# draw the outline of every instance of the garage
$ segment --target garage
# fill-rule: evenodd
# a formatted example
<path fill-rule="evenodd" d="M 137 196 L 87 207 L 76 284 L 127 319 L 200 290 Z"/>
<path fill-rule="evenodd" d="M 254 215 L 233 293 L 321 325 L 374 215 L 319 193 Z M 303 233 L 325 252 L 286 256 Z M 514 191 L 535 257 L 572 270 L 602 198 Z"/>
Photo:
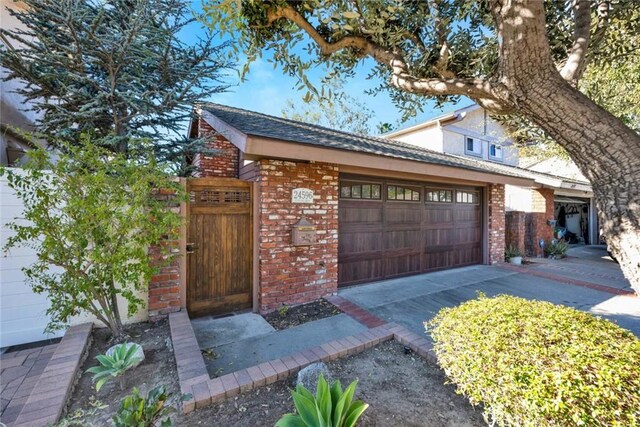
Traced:
<path fill-rule="evenodd" d="M 338 286 L 344 286 L 481 263 L 483 259 L 482 242 L 482 188 L 467 187 L 352 176 L 340 176 Z"/>

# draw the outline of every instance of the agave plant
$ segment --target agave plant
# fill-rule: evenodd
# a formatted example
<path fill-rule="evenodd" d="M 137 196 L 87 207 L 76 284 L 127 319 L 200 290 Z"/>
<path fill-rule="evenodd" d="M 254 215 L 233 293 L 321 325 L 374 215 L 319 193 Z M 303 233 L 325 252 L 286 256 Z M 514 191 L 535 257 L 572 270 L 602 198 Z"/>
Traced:
<path fill-rule="evenodd" d="M 276 427 L 353 427 L 369 405 L 359 400 L 352 403 L 357 381 L 353 381 L 343 392 L 340 381 L 335 381 L 330 387 L 321 374 L 318 383 L 315 397 L 305 387 L 299 384 L 292 394 L 297 414 L 286 414 L 277 422 Z"/>
<path fill-rule="evenodd" d="M 93 381 L 96 385 L 96 391 L 99 391 L 106 382 L 114 378 L 118 378 L 121 390 L 124 390 L 125 383 L 125 379 L 123 375 L 126 371 L 140 363 L 144 359 L 138 355 L 141 348 L 140 345 L 133 343 L 126 343 L 115 346 L 112 354 L 99 355 L 95 357 L 99 361 L 100 365 L 89 368 L 87 372 L 94 374 Z"/>

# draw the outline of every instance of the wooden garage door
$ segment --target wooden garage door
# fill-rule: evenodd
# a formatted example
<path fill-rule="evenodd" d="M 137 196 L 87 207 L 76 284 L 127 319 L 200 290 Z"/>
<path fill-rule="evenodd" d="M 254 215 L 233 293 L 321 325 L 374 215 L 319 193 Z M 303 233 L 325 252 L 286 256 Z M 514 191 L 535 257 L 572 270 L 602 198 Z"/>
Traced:
<path fill-rule="evenodd" d="M 339 219 L 339 285 L 342 286 L 473 264 L 482 263 L 482 229 L 481 188 L 451 187 L 433 184 L 354 178 L 342 178 L 340 184 Z"/>

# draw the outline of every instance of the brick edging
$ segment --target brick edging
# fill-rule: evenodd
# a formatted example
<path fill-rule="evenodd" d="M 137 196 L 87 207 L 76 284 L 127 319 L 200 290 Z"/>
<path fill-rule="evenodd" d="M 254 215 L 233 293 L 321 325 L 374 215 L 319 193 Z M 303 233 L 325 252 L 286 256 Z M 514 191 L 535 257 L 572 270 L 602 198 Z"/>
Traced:
<path fill-rule="evenodd" d="M 509 264 L 505 264 L 500 266 L 500 267 L 514 271 L 531 275 L 555 281 L 564 284 L 578 286 L 622 296 L 635 296 L 634 292 L 622 290 L 620 289 L 581 280 L 574 279 L 559 275 L 535 270 L 535 267 L 531 267 L 517 266 Z"/>
<path fill-rule="evenodd" d="M 334 360 L 341 357 L 359 353 L 380 343 L 393 339 L 410 348 L 417 354 L 431 361 L 435 361 L 431 343 L 426 339 L 395 323 L 383 324 L 355 335 L 331 341 L 315 347 L 215 378 L 209 378 L 203 359 L 187 314 L 183 311 L 169 315 L 174 351 L 178 368 L 178 377 L 182 393 L 191 394 L 191 398 L 183 402 L 182 410 L 185 414 L 259 387 L 285 379 L 312 363 Z"/>
<path fill-rule="evenodd" d="M 324 298 L 329 302 L 360 323 L 370 328 L 378 327 L 386 323 L 384 320 L 372 314 L 365 309 L 338 295 L 333 295 Z"/>
<path fill-rule="evenodd" d="M 16 420 L 15 426 L 36 426 L 52 424 L 58 421 L 65 407 L 84 357 L 86 349 L 91 338 L 92 323 L 83 323 L 69 328 L 55 350 L 47 365 L 34 386 L 31 393 Z"/>

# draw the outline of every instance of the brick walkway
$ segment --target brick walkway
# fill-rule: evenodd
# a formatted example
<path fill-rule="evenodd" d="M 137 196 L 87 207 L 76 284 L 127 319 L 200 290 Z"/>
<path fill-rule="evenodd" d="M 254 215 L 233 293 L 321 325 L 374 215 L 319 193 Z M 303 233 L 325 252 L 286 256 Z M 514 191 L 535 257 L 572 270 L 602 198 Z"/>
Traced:
<path fill-rule="evenodd" d="M 31 426 L 36 427 L 48 425 L 57 422 L 63 411 L 81 365 L 85 351 L 90 340 L 92 325 L 87 323 L 69 328 L 60 343 L 32 349 L 15 352 L 3 355 L 0 360 L 1 364 L 0 381 L 1 386 L 2 410 L 0 421 L 7 426 Z"/>
<path fill-rule="evenodd" d="M 53 344 L 46 346 L 18 351 L 6 354 L 0 355 L 0 397 L 1 401 L 0 416 L 0 421 L 8 426 L 13 425 L 21 411 L 39 377 L 45 369 L 55 350 L 57 345 Z"/>

